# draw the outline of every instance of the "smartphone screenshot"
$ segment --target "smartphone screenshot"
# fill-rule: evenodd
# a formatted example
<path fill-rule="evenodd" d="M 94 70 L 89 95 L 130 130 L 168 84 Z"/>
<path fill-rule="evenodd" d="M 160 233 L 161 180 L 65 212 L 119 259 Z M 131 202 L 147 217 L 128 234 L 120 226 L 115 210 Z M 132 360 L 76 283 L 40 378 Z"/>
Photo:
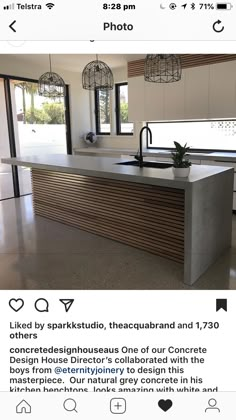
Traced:
<path fill-rule="evenodd" d="M 96 415 L 108 419 L 120 416 L 129 420 L 148 418 L 219 419 L 234 420 L 235 375 L 236 371 L 234 342 L 236 271 L 235 244 L 236 174 L 236 77 L 235 4 L 228 2 L 201 3 L 141 2 L 122 1 L 110 3 L 89 1 L 82 5 L 73 1 L 63 2 L 16 3 L 0 0 L 0 317 L 1 334 L 0 357 L 0 398 L 2 414 L 8 419 L 54 417 L 63 420 L 74 416 L 86 420 Z"/>

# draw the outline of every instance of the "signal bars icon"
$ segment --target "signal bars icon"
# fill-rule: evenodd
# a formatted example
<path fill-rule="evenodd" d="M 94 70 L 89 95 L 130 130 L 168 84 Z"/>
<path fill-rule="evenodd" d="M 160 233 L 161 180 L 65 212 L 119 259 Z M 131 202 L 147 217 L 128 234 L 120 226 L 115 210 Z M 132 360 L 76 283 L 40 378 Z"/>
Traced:
<path fill-rule="evenodd" d="M 12 4 L 4 6 L 3 9 L 6 10 L 13 10 L 15 5 L 14 4 L 13 2 Z"/>
<path fill-rule="evenodd" d="M 51 3 L 47 3 L 46 6 L 47 7 L 51 10 L 55 5 L 56 4 Z"/>

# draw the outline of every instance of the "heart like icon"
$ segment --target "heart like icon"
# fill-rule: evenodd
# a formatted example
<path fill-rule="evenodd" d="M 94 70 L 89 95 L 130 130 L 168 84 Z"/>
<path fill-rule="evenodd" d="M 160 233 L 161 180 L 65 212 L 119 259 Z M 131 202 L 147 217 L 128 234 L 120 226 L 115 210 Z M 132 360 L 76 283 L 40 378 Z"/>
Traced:
<path fill-rule="evenodd" d="M 164 399 L 160 400 L 159 399 L 158 405 L 162 410 L 166 412 L 167 411 L 171 408 L 173 404 L 171 400 L 167 399 L 168 400 L 162 400 Z"/>
<path fill-rule="evenodd" d="M 12 299 L 9 301 L 9 305 L 11 308 L 12 309 L 16 312 L 17 312 L 22 309 L 24 305 L 24 301 L 23 300 L 19 298 L 20 299 Z"/>

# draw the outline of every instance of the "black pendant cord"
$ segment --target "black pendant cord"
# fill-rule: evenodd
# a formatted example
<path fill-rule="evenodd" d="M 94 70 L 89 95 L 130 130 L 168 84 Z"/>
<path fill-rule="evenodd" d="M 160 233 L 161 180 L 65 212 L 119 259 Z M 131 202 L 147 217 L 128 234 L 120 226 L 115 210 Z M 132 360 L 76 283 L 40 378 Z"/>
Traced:
<path fill-rule="evenodd" d="M 50 73 L 52 73 L 52 69 L 51 58 L 51 54 L 49 54 L 49 59 L 50 69 Z"/>

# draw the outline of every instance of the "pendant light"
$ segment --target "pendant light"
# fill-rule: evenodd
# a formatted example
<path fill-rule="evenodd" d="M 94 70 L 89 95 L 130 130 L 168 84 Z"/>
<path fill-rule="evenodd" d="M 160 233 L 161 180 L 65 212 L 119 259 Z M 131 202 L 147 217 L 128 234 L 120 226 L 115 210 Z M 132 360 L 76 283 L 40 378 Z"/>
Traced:
<path fill-rule="evenodd" d="M 172 54 L 150 54 L 146 56 L 144 68 L 144 77 L 145 81 L 157 83 L 169 83 L 179 81 L 181 78 L 182 70 L 181 65 L 181 61 L 179 56 Z"/>
<path fill-rule="evenodd" d="M 49 55 L 49 57 L 50 71 L 45 73 L 39 78 L 38 87 L 39 95 L 46 97 L 54 98 L 63 97 L 65 96 L 65 83 L 61 76 L 60 76 L 56 73 L 52 72 L 51 55 Z"/>
<path fill-rule="evenodd" d="M 91 90 L 99 89 L 106 90 L 112 90 L 114 86 L 114 81 L 112 72 L 109 66 L 105 62 L 98 60 L 98 56 L 96 54 L 96 60 L 91 62 L 87 64 L 83 70 L 82 77 L 82 84 L 84 89 Z"/>

